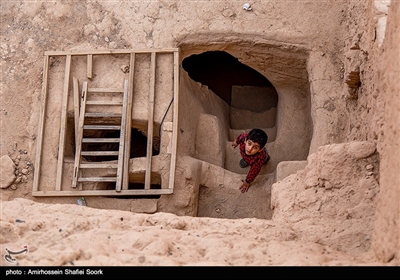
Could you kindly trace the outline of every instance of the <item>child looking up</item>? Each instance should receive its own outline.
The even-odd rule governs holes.
[[[268,138],[267,134],[262,130],[257,128],[253,128],[249,133],[243,133],[238,136],[232,143],[232,147],[235,148],[239,145],[240,155],[241,153],[242,158],[239,163],[240,167],[244,168],[250,165],[250,169],[240,189],[242,193],[247,192],[251,184],[259,174],[263,165],[269,161],[270,157],[266,148],[265,148]]]

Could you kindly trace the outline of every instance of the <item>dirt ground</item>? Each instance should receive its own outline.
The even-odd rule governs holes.
[[[399,91],[400,57],[398,45],[400,30],[400,0],[340,1],[251,1],[252,10],[244,10],[242,1],[16,1],[1,1],[1,106],[0,110],[1,186],[1,266],[94,266],[398,266],[400,254],[399,206],[400,188]],[[205,116],[215,115],[218,120],[221,109],[208,105],[209,91],[190,79],[184,70],[180,69],[184,78],[181,103],[175,194],[147,204],[122,200],[117,203],[93,198],[84,206],[78,205],[75,197],[41,199],[32,196],[41,102],[44,51],[68,50],[165,48],[180,47],[181,59],[212,49],[227,51],[269,78],[280,96],[274,141],[268,144],[273,160],[246,195],[240,194],[239,187],[244,174],[225,163],[225,159],[237,160],[221,143],[221,153],[207,154],[206,129],[216,129]],[[6,252],[23,250],[29,248],[11,261]],[[297,112],[296,105],[310,109],[308,116]],[[201,197],[193,203],[193,185]],[[205,119],[204,130],[195,125]],[[133,205],[140,211],[128,211]],[[297,94],[306,88],[308,94]]]

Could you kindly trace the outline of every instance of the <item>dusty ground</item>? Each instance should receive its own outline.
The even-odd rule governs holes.
[[[26,244],[30,253],[18,256],[18,262],[23,265],[231,265],[239,266],[294,265],[381,265],[369,252],[375,205],[379,187],[376,177],[377,160],[375,153],[376,146],[371,142],[354,142],[323,147],[309,159],[310,163],[305,169],[273,185],[272,202],[274,213],[272,220],[251,218],[241,219],[226,219],[182,217],[167,213],[145,214],[136,214],[124,211],[102,210],[76,205],[49,205],[18,198],[11,201],[2,202],[2,246],[15,250],[23,249],[16,244]],[[339,178],[357,174],[344,185]],[[321,163],[327,163],[328,168],[320,169]],[[297,182],[306,182],[305,187]],[[9,264],[2,260],[3,265]]]
[[[15,263],[1,257],[1,266],[28,265],[145,265],[223,265],[244,266],[253,265],[342,266],[347,265],[398,266],[399,262],[399,163],[399,86],[397,80],[400,66],[398,53],[400,1],[341,1],[340,5],[329,1],[307,1],[300,4],[293,1],[255,1],[252,15],[243,10],[241,1],[196,1],[190,5],[181,1],[129,1],[125,3],[112,1],[95,1],[90,3],[66,1],[1,1],[1,156],[8,156],[16,166],[9,170],[8,158],[2,158],[1,211],[1,255],[7,250],[18,251],[27,245],[29,252],[15,256]],[[274,213],[270,220],[253,218],[235,219],[199,218],[169,213],[144,214],[79,206],[73,198],[43,202],[31,196],[41,89],[43,53],[48,50],[169,47],[178,45],[184,39],[190,42],[202,39],[204,44],[213,42],[213,36],[199,36],[194,31],[215,32],[217,40],[229,40],[230,32],[252,38],[260,44],[265,29],[269,40],[290,41],[313,51],[314,71],[310,78],[316,82],[312,102],[318,105],[313,113],[315,136],[312,140],[306,167],[272,185],[270,205]],[[387,13],[388,2],[391,6],[387,25],[377,24]],[[323,70],[326,63],[334,65],[333,70]],[[327,79],[336,86],[325,88]],[[10,172],[16,176],[7,182]],[[270,27],[263,26],[270,21]]]
[[[15,251],[23,250],[22,245],[28,245],[29,253],[15,256],[20,265],[75,265],[80,266],[103,265],[107,266],[122,265],[157,265],[224,265],[247,266],[284,265],[380,265],[379,263],[363,256],[353,256],[314,242],[298,242],[295,230],[283,224],[257,219],[227,220],[223,219],[180,217],[166,213],[157,213],[152,215],[134,214],[127,212],[101,210],[73,205],[68,206],[39,204],[23,199],[17,199],[11,202],[3,202],[2,235],[2,247]],[[7,262],[2,258],[1,265],[14,265]]]

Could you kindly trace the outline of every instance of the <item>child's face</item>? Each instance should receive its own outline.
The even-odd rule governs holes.
[[[254,155],[260,151],[260,144],[249,139],[248,138],[245,142],[245,153],[248,155]]]

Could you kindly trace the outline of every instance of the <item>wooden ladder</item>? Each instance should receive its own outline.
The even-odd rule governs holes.
[[[80,108],[79,113],[79,121],[76,142],[76,148],[72,186],[74,188],[82,188],[81,182],[116,182],[116,191],[120,193],[123,180],[125,139],[128,93],[128,80],[124,80],[124,89],[118,88],[88,88],[87,82],[83,83]],[[83,150],[83,143],[119,143],[119,147],[118,151],[95,151]],[[116,169],[116,176],[108,177],[84,177],[82,169],[92,169],[96,170],[105,169]],[[92,138],[84,137],[84,130],[91,130],[95,132],[114,131],[119,131],[119,138]],[[105,161],[94,163],[83,161],[83,156],[118,156],[117,164]],[[118,97],[119,101],[101,100],[95,96],[101,93],[104,94],[114,94],[123,95]],[[120,107],[119,113],[111,112],[107,112],[110,107]],[[89,106],[92,110],[87,110]],[[91,120],[88,125],[87,120]],[[120,120],[115,123],[115,119]],[[91,98],[88,100],[89,93]],[[111,121],[114,120],[115,124]]]

